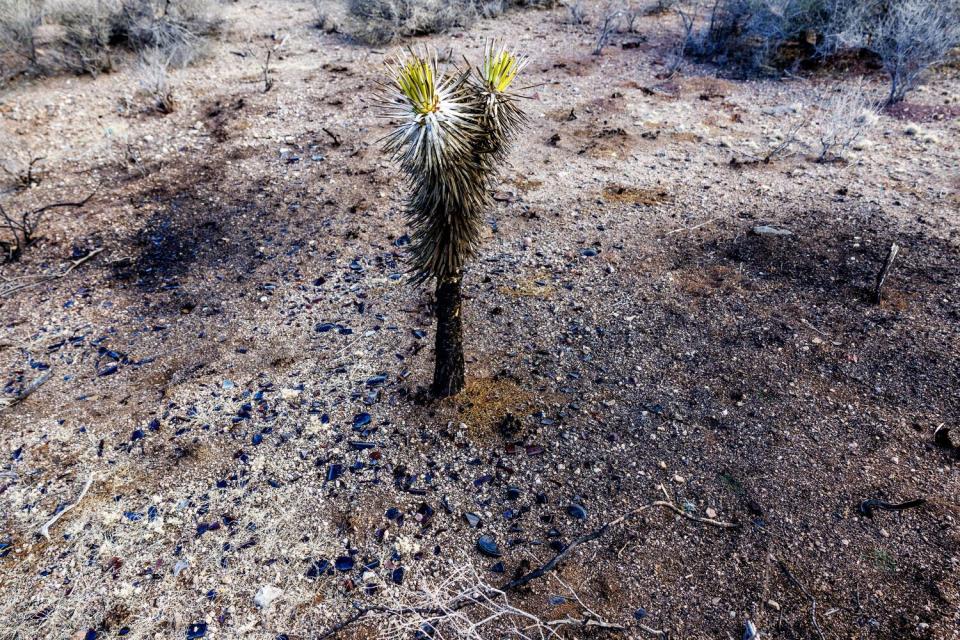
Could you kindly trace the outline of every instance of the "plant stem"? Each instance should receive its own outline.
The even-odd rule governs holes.
[[[437,320],[435,366],[434,379],[432,387],[433,394],[438,397],[446,397],[457,394],[463,389],[465,382],[461,307],[462,303],[462,295],[461,291],[462,273],[457,274],[438,280],[436,292],[436,312]]]

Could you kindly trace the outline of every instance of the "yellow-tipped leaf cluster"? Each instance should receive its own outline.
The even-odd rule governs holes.
[[[411,52],[387,65],[391,78],[379,98],[384,116],[399,122],[384,139],[384,147],[398,162],[408,181],[406,209],[412,229],[410,256],[416,279],[456,277],[479,245],[485,214],[492,204],[491,191],[498,169],[504,165],[511,142],[526,119],[509,88],[526,63],[526,59],[503,48],[487,45],[482,66],[475,70],[442,72],[435,57]]]

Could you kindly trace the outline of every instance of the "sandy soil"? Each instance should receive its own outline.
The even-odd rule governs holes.
[[[0,637],[11,638],[147,637],[312,638],[358,603],[394,603],[468,562],[494,584],[541,563],[568,541],[667,493],[689,514],[737,523],[735,530],[712,527],[653,508],[575,551],[559,572],[516,595],[513,602],[548,619],[581,612],[558,578],[628,638],[650,637],[641,624],[681,638],[740,638],[748,619],[769,638],[960,638],[960,547],[957,452],[934,443],[938,425],[960,430],[960,119],[885,114],[845,163],[816,164],[802,153],[767,164],[730,166],[773,146],[791,118],[806,113],[828,73],[801,81],[735,81],[693,64],[664,80],[675,26],[668,17],[648,16],[599,56],[591,56],[593,30],[564,24],[564,11],[531,11],[418,42],[476,57],[487,38],[502,35],[533,53],[529,126],[491,214],[489,237],[465,280],[469,383],[461,397],[437,403],[424,399],[432,364],[430,293],[405,284],[400,179],[376,146],[386,129],[365,101],[387,53],[312,28],[313,9],[305,3],[241,0],[225,6],[226,26],[202,63],[172,74],[178,109],[165,117],[143,112],[128,69],[94,79],[62,77],[20,83],[0,95],[0,140],[13,163],[44,155],[42,184],[3,197],[10,210],[97,193],[87,206],[50,215],[41,241],[1,271],[4,285],[33,284],[0,298],[0,365],[6,399],[48,375],[28,399],[0,412]],[[949,69],[909,99],[919,114],[960,106],[960,77]],[[869,300],[873,280],[892,241],[903,248],[881,305]],[[265,94],[258,59],[283,36],[289,36]],[[895,503],[924,497],[922,507],[863,515],[857,507],[871,497]],[[59,508],[71,504],[92,475],[90,492],[41,538],[37,531]],[[479,535],[492,535],[503,552],[502,567],[476,550]],[[36,275],[55,275],[96,248],[103,251],[63,277],[36,283]],[[348,571],[316,571],[317,562],[353,558]],[[265,609],[253,599],[268,584],[283,594]],[[762,224],[791,231],[789,236],[755,235]],[[571,517],[570,503],[583,505],[586,519]],[[374,638],[374,624],[353,635]]]

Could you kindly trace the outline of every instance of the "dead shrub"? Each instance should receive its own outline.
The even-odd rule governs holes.
[[[141,94],[146,98],[149,109],[165,114],[173,112],[176,106],[169,80],[170,55],[159,49],[153,49],[142,53],[137,69],[137,75]]]
[[[576,25],[582,25],[587,23],[587,15],[586,10],[581,0],[572,0],[574,1],[565,3],[568,12],[567,21],[569,24]]]
[[[624,7],[618,2],[610,2],[603,7],[598,20],[598,27],[597,38],[594,46],[593,55],[601,55],[603,50],[608,43],[613,33],[617,31],[621,24],[624,12]]]
[[[890,87],[887,101],[888,105],[902,101],[907,93],[919,85],[924,75],[930,68],[943,62],[951,50],[960,44],[960,4],[941,0],[900,0],[892,5],[869,31],[868,47],[877,54],[890,77]]]
[[[862,80],[850,86],[834,88],[829,95],[820,100],[821,116],[817,124],[817,135],[820,145],[820,151],[816,161],[823,162],[842,160],[845,153],[877,121],[877,110],[874,104],[865,93]]]
[[[38,67],[38,54],[36,38],[36,31],[41,23],[43,15],[43,8],[41,0],[0,0],[0,55],[7,54],[13,54],[23,58],[33,69]]]
[[[56,39],[56,67],[80,74],[89,74],[95,76],[113,68],[111,45],[113,19],[121,6],[111,0],[59,0],[49,6],[48,19],[62,28]]]
[[[478,18],[497,17],[512,8],[553,8],[558,0],[347,0],[347,14],[345,28],[351,35],[369,44],[380,45],[402,38],[441,33],[457,28],[467,28]]]
[[[702,1],[697,0],[678,7],[688,33],[685,52],[698,58],[755,73],[770,73],[817,55],[817,39],[831,19],[833,3],[828,0],[713,0],[708,10]],[[703,26],[693,30],[692,25],[702,13]]]
[[[469,26],[478,15],[472,2],[465,0],[349,0],[348,7],[350,22],[349,29],[353,35],[370,44],[384,44],[403,37],[417,36],[447,31],[453,28]]]
[[[928,69],[944,61],[952,48],[960,45],[960,3],[954,0],[772,0],[688,0],[677,3],[676,8],[684,28],[683,52],[692,57],[752,73],[780,73],[783,69],[814,64],[837,54],[854,51],[868,51],[877,57],[890,76],[891,84],[888,105],[900,101],[908,91],[917,86]]]
[[[126,51],[138,54],[160,50],[170,66],[184,66],[196,58],[201,49],[204,37],[215,32],[219,24],[213,0],[0,0],[0,56],[16,55],[24,60],[30,69],[36,72],[70,71],[79,74],[95,75],[112,69],[119,52]],[[14,69],[6,75],[15,75],[22,70]]]
[[[115,17],[113,26],[114,38],[134,52],[154,50],[162,51],[167,58],[170,66],[179,67],[190,64],[200,52],[204,37],[214,34],[219,29],[220,21],[216,14],[214,3],[210,0],[127,0]]]

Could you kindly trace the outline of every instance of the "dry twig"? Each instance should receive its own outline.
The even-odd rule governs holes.
[[[10,408],[22,402],[42,385],[49,380],[52,373],[48,370],[23,389],[18,395],[11,399],[0,399],[0,411]]]
[[[811,623],[820,640],[825,640],[824,634],[818,623],[817,616],[817,600],[795,576],[783,560],[777,558],[776,561],[778,565],[791,582],[796,586],[811,603]]]
[[[601,537],[611,529],[627,521],[642,512],[655,507],[665,508],[689,520],[725,529],[738,528],[738,524],[695,516],[678,507],[670,498],[663,484],[659,487],[667,499],[655,501],[631,511],[575,539],[542,565],[517,578],[509,581],[498,587],[484,585],[480,588],[473,588],[462,592],[454,597],[444,599],[442,604],[391,607],[382,605],[361,606],[356,612],[320,633],[318,640],[335,637],[349,626],[367,617],[393,618],[400,616],[415,616],[420,621],[431,626],[456,614],[463,609],[475,606],[488,606],[489,602],[550,573],[578,547]],[[552,623],[572,624],[576,623],[584,627],[590,626],[599,627],[601,622],[609,629],[616,627],[591,616],[587,616],[582,619],[566,619]],[[644,626],[644,632],[666,638],[666,632]],[[533,616],[520,610],[512,610],[511,615],[520,615],[528,618]],[[549,622],[540,621],[541,629],[545,625],[549,629]]]
[[[18,291],[33,287],[38,285],[65,277],[73,271],[103,251],[102,247],[93,250],[83,257],[71,261],[69,266],[59,274],[36,276],[31,281],[12,284],[7,287],[0,290],[0,298],[7,297]]]
[[[84,498],[93,482],[94,477],[92,473],[88,478],[77,499],[72,503],[66,506],[56,514],[39,529],[39,534],[48,540],[50,539],[49,531],[50,527],[54,524],[66,513],[78,505]]]

